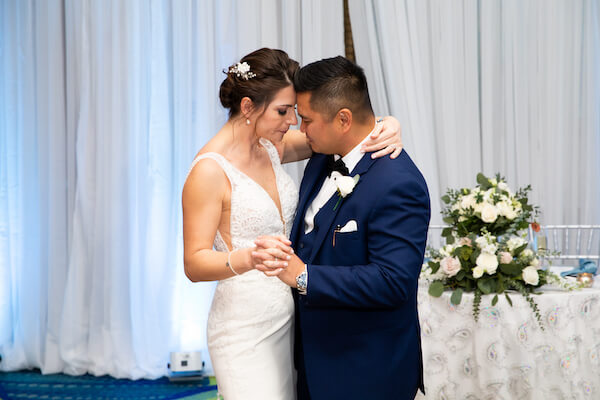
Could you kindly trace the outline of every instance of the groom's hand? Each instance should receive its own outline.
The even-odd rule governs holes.
[[[251,254],[254,268],[264,273],[268,276],[277,276],[286,268],[293,252],[290,241],[284,236],[261,236],[255,240],[256,248]]]
[[[281,271],[277,276],[280,280],[289,286],[293,288],[297,288],[296,277],[301,274],[304,270],[306,264],[295,254],[291,256],[288,262],[288,266]]]
[[[269,276],[276,276],[290,287],[297,288],[296,277],[305,269],[305,263],[296,255],[291,247],[291,242],[283,236],[262,236],[255,240],[256,249],[252,254],[253,260],[257,260],[255,268],[263,272]]]

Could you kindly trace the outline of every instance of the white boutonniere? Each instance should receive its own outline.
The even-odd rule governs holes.
[[[335,211],[343,198],[350,194],[354,189],[360,178],[360,175],[358,174],[352,177],[350,176],[343,176],[340,174],[336,174],[332,177],[337,188],[338,200],[335,205],[333,210]]]

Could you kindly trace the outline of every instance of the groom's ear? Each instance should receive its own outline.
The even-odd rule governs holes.
[[[336,116],[336,123],[339,124],[339,129],[344,133],[346,133],[350,131],[352,124],[353,116],[351,111],[347,108],[341,108],[343,109],[339,110]]]

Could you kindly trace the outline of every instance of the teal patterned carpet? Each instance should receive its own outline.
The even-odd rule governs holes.
[[[43,375],[38,371],[21,371],[6,373],[0,372],[0,400],[26,399],[61,400],[159,400],[174,399],[197,400],[217,400],[217,393],[214,378],[207,378],[201,381],[179,382],[170,382],[166,377],[155,380],[138,380],[118,379],[107,376],[96,377],[91,375],[73,376],[61,374]]]

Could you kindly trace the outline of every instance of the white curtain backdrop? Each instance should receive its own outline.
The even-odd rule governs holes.
[[[223,70],[250,51],[263,46],[281,48],[302,63],[343,53],[343,2],[255,0],[199,1],[115,1],[13,0],[0,2],[0,339],[1,371],[37,367],[45,373],[102,374],[132,378],[164,376],[170,351],[205,350],[205,325],[214,283],[192,284],[183,275],[180,191],[193,156],[227,119],[218,102],[218,86],[224,77]],[[289,167],[297,178],[301,167]]]
[[[428,182],[432,201],[432,223],[441,223],[439,198],[450,187],[455,188],[475,185],[475,175],[481,171],[489,175],[500,172],[514,189],[530,184],[533,188],[531,200],[542,208],[541,223],[600,223],[600,2],[596,0],[563,1],[559,0],[460,0],[453,1],[423,0],[349,0],[350,12],[357,62],[365,67],[375,109],[397,116],[401,121],[406,148],[423,172]]]
[[[205,349],[205,325],[214,283],[190,284],[183,275],[180,193],[193,154],[223,125],[227,114],[218,103],[218,86],[224,76],[222,70],[251,50],[264,46],[282,48],[302,64],[343,53],[343,1],[296,0],[150,1],[7,0],[0,2],[0,339],[1,371],[37,367],[46,372],[109,374],[118,377],[157,377],[165,374],[169,351]],[[396,115],[402,122],[405,146],[426,176],[431,192],[434,222],[439,224],[439,198],[447,187],[472,186],[477,172],[502,173],[513,187],[533,184],[532,200],[543,208],[543,223],[600,223],[600,6],[598,0],[543,0],[435,1],[349,0],[357,62],[366,69],[376,113]],[[298,180],[302,164],[288,168]]]

